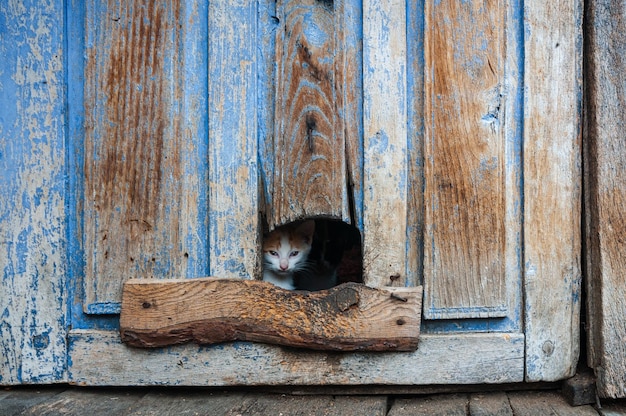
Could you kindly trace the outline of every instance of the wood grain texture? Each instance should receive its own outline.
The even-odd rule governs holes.
[[[513,145],[517,138],[507,138],[504,113],[515,110],[516,90],[505,74],[506,54],[517,54],[516,44],[507,40],[507,4],[495,1],[478,3],[450,1],[425,2],[425,120],[424,141],[425,209],[424,280],[426,291],[425,314],[429,319],[504,316],[508,313],[506,268],[507,264],[507,233],[519,235],[522,224],[507,221],[507,207],[519,202],[519,190],[507,184],[507,169],[520,168],[513,163],[507,163],[508,145]]]
[[[209,240],[210,274],[228,277],[241,277],[252,278],[260,274],[259,185],[258,171],[256,70],[257,56],[256,42],[257,28],[257,3],[243,1],[218,1],[209,3],[209,94]]]
[[[626,291],[626,150],[624,144],[624,127],[626,123],[626,116],[623,112],[626,98],[626,89],[623,79],[626,68],[626,37],[624,33],[626,26],[626,14],[621,4],[614,1],[603,0],[589,3],[587,10],[587,62],[586,153],[585,165],[587,194],[585,198],[587,242],[586,249],[587,269],[589,344],[589,365],[595,369],[599,397],[626,398],[626,322],[626,301],[623,296]]]
[[[70,335],[70,352],[72,357],[69,377],[72,382],[81,385],[157,385],[161,384],[199,386],[252,385],[368,385],[374,384],[399,385],[471,384],[521,382],[524,376],[524,336],[520,334],[489,334],[421,335],[419,347],[415,352],[370,352],[350,353],[307,351],[263,344],[240,342],[203,347],[188,344],[159,349],[146,349],[130,348],[121,342],[119,332],[88,330],[74,330]]]
[[[363,6],[363,82],[364,152],[363,241],[364,282],[371,287],[394,286],[404,286],[417,283],[407,281],[406,267],[407,253],[407,201],[408,195],[407,140],[406,7],[404,2],[395,0],[382,2],[364,1]]]
[[[338,75],[341,69],[343,51],[336,35],[341,31],[340,20],[334,3],[311,0],[277,2],[277,12],[280,25],[277,29],[276,50],[277,73],[276,82],[274,154],[273,209],[271,227],[307,217],[325,216],[338,219],[348,218],[348,207],[345,198],[346,173],[345,156],[345,130],[340,112],[343,106],[343,77]]]
[[[525,64],[524,87],[524,273],[525,308],[525,331],[527,342],[526,381],[551,381],[569,377],[574,374],[579,354],[579,338],[581,221],[581,154],[580,139],[582,68],[582,1],[560,1],[547,3],[539,0],[524,1]]]
[[[65,1],[47,1],[0,2],[0,55],[2,59],[0,66],[0,314],[0,385],[62,382],[66,380],[67,292],[67,218],[66,201],[67,195],[65,162],[67,157],[65,145],[67,130],[65,96],[66,59],[64,10]]]
[[[347,283],[325,291],[315,292],[286,291],[266,282],[235,279],[204,279],[155,281],[129,280],[124,286],[120,331],[123,341],[129,345],[143,347],[159,347],[192,341],[201,344],[208,344],[241,340],[325,350],[350,351],[361,350],[384,351],[411,351],[417,349],[421,312],[421,288],[378,290],[354,283]]]
[[[199,204],[188,201],[206,201],[205,180],[202,170],[189,172],[188,167],[201,165],[196,145],[190,139],[200,124],[195,113],[181,114],[196,95],[184,98],[184,31],[179,30],[183,18],[181,4],[177,1],[146,5],[134,1],[121,3],[112,1],[86,4],[84,112],[85,116],[84,161],[84,248],[86,255],[85,312],[115,312],[120,300],[123,281],[131,277],[167,277],[194,274],[206,268],[202,266],[205,245],[196,241],[192,244],[194,234],[206,228],[198,211]],[[193,264],[200,264],[197,270],[188,272],[190,257]]]

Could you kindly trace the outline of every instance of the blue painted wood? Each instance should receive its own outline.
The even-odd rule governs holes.
[[[188,1],[180,4],[179,18],[188,24],[178,26],[176,38],[178,43],[174,46],[179,52],[173,66],[165,70],[172,75],[170,85],[174,87],[171,117],[178,120],[180,136],[175,139],[184,144],[176,149],[181,161],[181,180],[175,183],[176,192],[184,196],[178,201],[169,200],[172,207],[165,210],[188,220],[177,222],[179,241],[179,253],[185,253],[184,268],[176,267],[176,277],[200,277],[208,275],[208,190],[206,185],[208,180],[207,140],[207,6],[204,2]],[[85,179],[84,167],[85,159],[85,120],[84,95],[86,43],[93,46],[92,38],[85,33],[86,15],[86,5],[81,1],[68,7],[69,58],[68,65],[68,97],[70,105],[69,119],[70,169],[70,205],[77,215],[70,218],[70,248],[74,255],[71,262],[72,288],[72,323],[74,328],[118,328],[117,318],[113,314],[119,313],[119,300],[91,302],[85,300],[86,293],[81,283],[86,276],[85,249],[84,245],[85,221],[84,205]],[[102,12],[102,19],[109,17],[105,8],[92,8],[92,19],[100,20],[93,13]],[[155,277],[163,277],[167,274],[162,272]],[[164,244],[163,250],[173,249]]]
[[[52,383],[66,380],[67,290],[67,216],[66,127],[64,2],[57,0],[0,3],[0,148],[0,326],[0,384],[39,383]]]
[[[74,26],[84,39],[70,42],[70,47],[79,50],[82,55],[82,79],[77,78],[71,83],[81,83],[83,87],[77,94],[75,108],[85,127],[81,134],[74,134],[78,177],[77,184],[77,210],[84,215],[79,221],[84,245],[84,311],[89,314],[118,314],[122,282],[129,277],[199,277],[208,274],[208,235],[207,84],[207,5],[194,1],[144,5],[139,2],[87,2],[83,12],[69,14]]]
[[[210,275],[222,277],[242,277],[251,278],[260,275],[259,183],[258,149],[257,96],[257,3],[243,0],[209,2],[209,59],[208,64],[209,76],[208,105],[209,151],[209,223]]]

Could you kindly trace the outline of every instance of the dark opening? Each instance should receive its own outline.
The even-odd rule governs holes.
[[[310,256],[313,260],[325,261],[329,263],[332,267],[336,268],[337,278],[337,284],[352,282],[363,283],[363,261],[361,241],[362,240],[360,231],[355,227],[342,221],[336,220],[316,219],[316,231]]]
[[[270,233],[264,233],[263,250],[263,279],[286,289],[314,291],[324,290],[346,282],[363,283],[362,239],[360,232],[357,228],[342,221],[320,218],[298,221],[278,227]],[[292,236],[297,241],[286,248],[286,240],[281,240],[281,236]],[[314,232],[310,234],[311,226],[314,221]],[[306,250],[306,256],[301,255]],[[301,242],[306,238],[306,243]]]

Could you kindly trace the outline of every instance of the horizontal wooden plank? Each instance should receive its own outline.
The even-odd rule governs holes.
[[[421,303],[421,288],[405,288],[373,289],[357,283],[347,283],[325,291],[315,292],[287,291],[266,282],[237,279],[215,278],[158,280],[133,279],[124,284],[120,329],[122,340],[132,346],[157,347],[193,341],[202,344],[241,340],[254,341],[316,349],[348,351],[357,350],[383,351],[387,350],[410,351],[417,348],[420,325]]]
[[[381,385],[481,384],[522,382],[524,375],[524,334],[501,334],[421,335],[418,349],[413,352],[372,352],[346,353],[299,350],[264,344],[241,342],[204,346],[189,344],[153,349],[131,348],[122,343],[119,334],[113,331],[76,330],[71,332],[69,340],[71,360],[69,372],[70,382],[82,385],[160,385],[164,384],[186,386],[265,385]]]

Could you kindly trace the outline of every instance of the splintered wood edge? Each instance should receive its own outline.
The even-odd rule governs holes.
[[[208,344],[233,341],[251,341],[321,350],[348,351],[413,351],[417,349],[421,319],[422,287],[404,288],[387,287],[378,289],[355,283],[346,283],[324,291],[314,292],[284,290],[266,282],[250,280],[223,278],[161,280],[131,279],[124,284],[120,322],[121,339],[128,345],[138,347],[161,347],[189,342]]]

